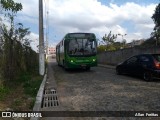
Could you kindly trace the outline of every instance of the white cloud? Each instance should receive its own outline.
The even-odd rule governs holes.
[[[152,4],[144,6],[132,2],[128,2],[124,4],[121,5],[113,4],[114,0],[111,0],[111,3],[107,6],[108,5],[103,5],[99,2],[96,0],[44,0],[49,2],[49,24],[50,28],[53,28],[55,32],[56,30],[57,36],[62,36],[62,37],[68,32],[79,32],[77,31],[86,32],[94,32],[97,36],[101,37],[106,33],[110,31],[115,34],[119,33],[124,34],[128,34],[125,37],[127,41],[132,41],[130,40],[137,39],[146,38],[150,36],[150,32],[153,30],[154,24],[151,18],[151,17],[154,12],[156,4]],[[21,1],[23,4],[23,9],[24,7],[22,14],[27,16],[26,17],[30,16],[29,17],[28,19],[24,17],[24,21],[26,21],[31,22],[36,24],[37,23],[38,15],[38,0],[29,0],[25,1],[25,0]],[[133,24],[133,25],[132,29],[127,23],[128,21]],[[31,17],[35,17],[32,20]],[[131,31],[133,32],[128,32]]]
[[[24,22],[28,22],[33,24],[38,25],[38,18],[37,17],[33,17],[24,15],[22,15],[18,16],[18,18],[19,22],[24,23]]]
[[[38,13],[39,9],[38,7],[39,7],[38,1],[40,0],[17,0],[18,3],[18,1],[22,3],[23,7],[22,11],[23,13],[24,14],[28,16],[34,17],[38,16],[39,11]]]
[[[38,51],[38,47],[37,47],[39,44],[39,35],[35,33],[32,33],[32,32],[27,36],[26,36],[30,41],[31,39],[30,43],[31,47],[34,51]]]
[[[27,37],[29,40],[30,38],[30,44],[32,48],[34,51],[38,51],[39,39],[39,35],[35,33],[30,33]],[[52,46],[55,47],[57,43],[53,42],[53,43],[48,46]],[[45,43],[46,43],[46,42],[45,41]]]
[[[132,33],[128,34],[123,38],[129,41],[126,42],[130,42],[134,40],[143,39],[142,33],[141,33],[135,32],[137,33]]]

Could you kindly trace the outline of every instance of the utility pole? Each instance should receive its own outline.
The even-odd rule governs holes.
[[[44,75],[45,68],[44,57],[45,59],[44,54],[44,40],[43,25],[43,1],[41,0],[39,0],[39,73],[40,75]]]

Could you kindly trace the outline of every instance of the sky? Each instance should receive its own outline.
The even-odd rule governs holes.
[[[160,2],[160,0],[43,0],[44,20],[44,39],[46,42],[46,30],[48,30],[47,35],[48,33],[48,40],[49,44],[54,46],[64,37],[66,33],[73,32],[88,32],[95,33],[97,37],[100,41],[102,37],[112,31],[113,34],[119,34],[124,35],[124,39],[128,42],[135,40],[142,39],[146,39],[150,37],[150,33],[152,32],[154,27],[154,23],[151,17],[153,15],[155,8]],[[24,27],[30,28],[31,33],[28,37],[34,41],[30,43],[32,47],[35,51],[37,48],[39,37],[39,29],[38,24],[39,16],[38,18],[39,12],[38,4],[39,0],[14,0],[18,2],[21,2],[23,6],[23,11],[19,12],[15,21],[23,23]],[[48,27],[46,27],[46,18],[47,12],[48,11]],[[122,36],[118,36],[117,41],[122,41]]]

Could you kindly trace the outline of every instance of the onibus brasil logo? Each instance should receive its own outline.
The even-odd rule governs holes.
[[[34,112],[2,112],[2,117],[9,118],[15,118],[19,117],[17,118],[24,117],[42,117],[41,113],[37,112],[38,113]]]

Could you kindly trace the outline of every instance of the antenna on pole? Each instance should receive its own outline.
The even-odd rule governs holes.
[[[44,40],[43,25],[43,1],[41,0],[39,0],[39,73],[40,75],[44,75],[45,68],[44,59]]]

